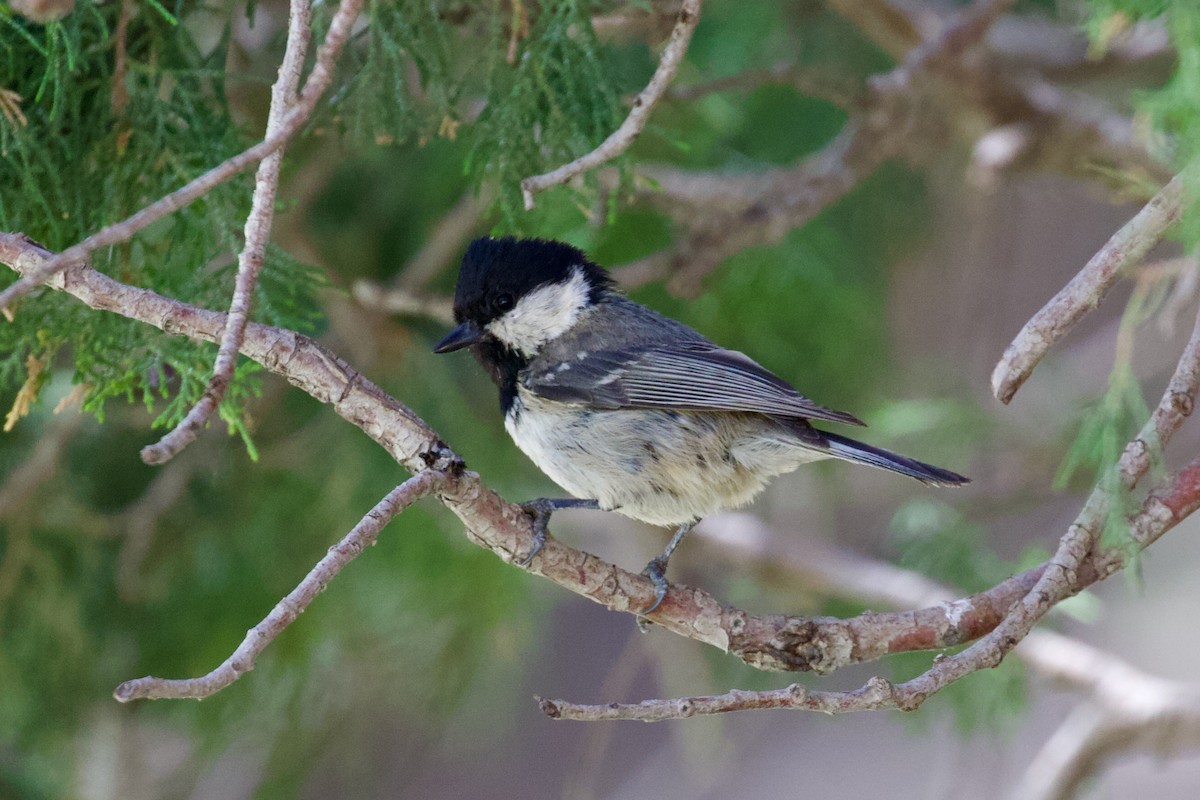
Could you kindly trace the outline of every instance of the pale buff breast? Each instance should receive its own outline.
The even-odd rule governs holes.
[[[758,415],[660,410],[596,410],[578,405],[547,401],[519,387],[517,398],[505,419],[506,428],[519,448],[549,477],[576,497],[599,500],[601,507],[654,525],[677,525],[747,503],[760,492],[770,478],[825,455],[806,448]]]

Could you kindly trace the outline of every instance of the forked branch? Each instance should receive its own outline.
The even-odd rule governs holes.
[[[1066,335],[1081,318],[1096,308],[1124,271],[1138,264],[1161,239],[1180,216],[1185,190],[1182,176],[1176,176],[1106,243],[1067,285],[1028,321],[1005,351],[992,374],[993,393],[1002,403],[1008,403],[1052,346]]]
[[[831,714],[888,709],[915,710],[941,689],[975,671],[996,666],[1009,651],[1024,639],[1035,621],[1053,604],[1048,599],[1064,597],[1080,589],[1056,577],[1040,583],[1048,594],[1044,604],[1037,590],[1031,593],[992,632],[959,654],[935,658],[931,667],[919,677],[897,685],[875,676],[860,688],[849,692],[817,691],[794,683],[782,689],[759,691],[735,690],[719,695],[649,700],[629,704],[611,703],[590,705],[561,700],[538,699],[542,712],[553,718],[582,721],[627,720],[650,722],[755,709],[785,709],[815,711]],[[1145,544],[1149,544],[1200,507],[1200,458],[1169,479],[1151,495],[1130,522],[1132,529],[1145,533]],[[1122,566],[1124,557],[1111,553],[1100,563],[1089,565],[1082,560],[1075,572],[1083,580],[1103,577]],[[1047,565],[1055,569],[1043,571],[1043,575],[1059,576],[1070,563],[1060,553]],[[971,613],[971,608],[959,601],[945,605],[953,612]],[[1074,546],[1075,537],[1063,537]]]
[[[124,682],[114,690],[114,698],[123,703],[138,699],[184,698],[201,699],[212,695],[231,684],[253,668],[258,655],[305,610],[343,568],[375,541],[388,522],[415,501],[436,491],[444,476],[441,471],[427,470],[417,474],[392,490],[364,516],[356,526],[320,560],[296,588],[281,600],[263,620],[248,631],[244,640],[228,659],[206,675],[190,679],[166,679],[149,676]]]

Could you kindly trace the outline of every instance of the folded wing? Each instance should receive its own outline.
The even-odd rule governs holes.
[[[581,354],[574,360],[546,369],[530,368],[522,377],[522,382],[529,390],[548,399],[580,403],[601,409],[650,408],[685,410],[718,410],[755,412],[777,417],[825,420],[856,425],[864,424],[852,415],[817,405],[799,393],[784,381],[740,352],[698,344],[663,348],[615,350]]]

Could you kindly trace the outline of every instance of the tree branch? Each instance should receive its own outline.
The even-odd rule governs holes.
[[[910,20],[897,2],[874,0],[863,3],[838,2],[838,9],[903,61],[894,71],[868,80],[867,91],[857,94],[844,129],[820,151],[788,167],[757,173],[698,172],[663,166],[639,167],[638,172],[650,180],[633,184],[637,198],[668,213],[680,229],[674,246],[619,269],[633,285],[667,278],[669,291],[682,295],[696,294],[704,277],[732,255],[755,246],[777,244],[788,231],[803,226],[888,161],[902,158],[917,164],[946,164],[945,155],[961,138],[976,151],[968,176],[986,187],[1004,169],[1049,170],[1091,180],[1119,178],[1128,187],[1167,183],[1173,174],[1148,146],[1133,122],[1098,99],[1056,86],[1021,59],[1020,35],[988,36],[995,21],[1024,30],[1025,19],[999,15],[1011,4],[979,1],[948,24],[932,14]],[[1087,62],[1085,43],[1077,41],[1066,59],[1072,64]],[[1043,68],[1045,74],[1064,67],[1064,55],[1059,47]]]
[[[341,569],[371,545],[391,519],[417,500],[436,491],[445,476],[437,470],[426,470],[415,475],[391,491],[371,509],[339,543],[333,546],[292,592],[283,598],[261,622],[249,630],[244,640],[227,660],[206,675],[192,679],[172,680],[149,676],[124,682],[114,690],[114,698],[123,704],[138,699],[190,698],[201,699],[212,695],[231,684],[254,667],[257,656],[304,611]]]
[[[1185,192],[1182,177],[1177,175],[1140,211],[1109,240],[1065,287],[1028,321],[1005,351],[992,375],[992,391],[1001,402],[1008,403],[1051,347],[1071,330],[1075,323],[1098,306],[1107,292],[1115,283],[1123,271],[1136,264],[1156,245],[1179,217]]]
[[[868,613],[849,620],[752,614],[723,605],[705,591],[673,585],[661,607],[649,617],[664,628],[719,648],[760,669],[828,672],[849,664],[873,660],[889,653],[945,647],[985,634],[1003,620],[1005,612],[1051,571],[1044,566],[1019,575],[971,598],[922,610],[882,614]],[[415,414],[311,339],[269,326],[249,324],[241,352],[284,377],[362,429],[410,471],[449,470],[459,459]],[[225,315],[200,309],[116,281],[81,265],[55,277],[51,282],[94,308],[112,311],[175,333],[209,341],[218,339]],[[636,612],[648,605],[655,592],[650,580],[551,539],[527,569],[611,609]],[[533,540],[529,516],[484,486],[474,473],[452,473],[443,482],[438,498],[464,522],[468,537],[510,562],[530,550]],[[995,643],[986,641],[987,652],[969,651],[972,661],[955,660],[965,654],[938,661],[936,674],[898,688],[892,699],[898,707],[913,708],[929,694],[974,669],[995,664],[1014,642]],[[1191,496],[1163,496],[1134,521],[1134,537],[1143,547],[1192,510]],[[0,234],[0,261],[25,274],[35,270],[49,254],[20,235]],[[1098,567],[1089,562],[1081,563],[1067,589],[1075,591],[1120,569],[1124,558],[1118,552]],[[879,692],[877,686],[853,698],[836,700],[856,708]],[[1193,490],[1200,498],[1200,465],[1196,465]]]
[[[654,107],[662,97],[679,68],[699,20],[702,0],[683,0],[677,21],[651,80],[633,101],[631,111],[619,127],[594,150],[549,172],[526,178],[520,182],[526,210],[533,210],[535,194],[567,182],[578,175],[595,168],[625,152],[643,129]]]
[[[696,84],[672,87],[666,94],[667,99],[678,102],[689,102],[714,93],[751,90],[763,85],[789,85],[804,94],[827,101],[842,108],[853,107],[861,95],[861,88],[855,80],[827,69],[804,67],[784,62],[767,69],[750,70]]]
[[[669,277],[668,289],[680,295],[695,294],[702,278],[729,257],[752,246],[775,243],[845,195],[887,161],[911,146],[914,131],[930,114],[921,92],[914,91],[920,77],[926,74],[944,74],[985,34],[992,23],[1012,4],[1013,0],[977,0],[943,27],[941,33],[909,51],[902,64],[887,74],[875,76],[841,132],[826,147],[789,168],[751,175],[701,173],[665,167],[639,169],[653,188],[641,192],[642,199],[666,211],[687,228],[687,235],[677,246],[621,268],[622,281],[634,285]]]
[[[1067,679],[1091,692],[1088,700],[1074,710],[1037,754],[1010,796],[1022,800],[1062,800],[1075,796],[1084,780],[1098,771],[1106,759],[1129,750],[1150,750],[1159,754],[1200,747],[1200,688],[1147,675],[1124,662],[1067,637],[1048,635],[1040,648]]]
[[[28,458],[9,472],[0,483],[0,518],[6,518],[28,501],[39,486],[54,476],[58,469],[60,458],[71,436],[79,426],[80,416],[73,413],[67,420],[57,421],[44,429]]]
[[[271,229],[282,160],[285,145],[281,146],[260,162],[256,175],[251,208],[244,227],[244,245],[240,255],[234,291],[214,364],[213,373],[201,397],[178,424],[157,442],[141,449],[142,460],[149,464],[162,464],[176,455],[195,439],[225,396],[232,379]],[[311,35],[310,0],[291,0],[287,43],[277,79],[273,87],[265,134],[268,139],[278,133],[288,111],[294,104]]]
[[[358,281],[353,285],[352,294],[356,302],[366,308],[381,311],[389,314],[424,317],[446,324],[454,324],[454,319],[451,298],[440,296],[427,296],[414,293],[398,286],[389,287],[370,281]]]
[[[916,709],[931,695],[973,671],[997,666],[1055,604],[1123,567],[1125,555],[1118,550],[1107,554],[1102,565],[1089,561],[1112,502],[1113,483],[1101,480],[1047,563],[1008,580],[982,595],[916,612],[908,627],[895,630],[880,627],[871,613],[843,622],[848,626],[865,619],[870,632],[867,642],[905,649],[932,649],[966,620],[987,629],[959,642],[983,635],[968,648],[949,657],[939,657],[925,674],[896,687],[877,677],[855,693],[813,693],[796,686],[760,693],[739,690],[718,696],[672,700],[651,700],[632,705],[593,706],[560,701],[544,701],[541,709],[551,717],[580,720],[621,718],[650,721],[763,707],[817,710],[832,713],[880,708]],[[1111,468],[1120,491],[1131,491],[1191,412],[1200,383],[1200,313],[1193,332],[1155,412]],[[1130,522],[1131,536],[1139,548],[1144,548],[1200,506],[1200,462],[1198,458],[1147,499]],[[833,640],[829,631],[836,630],[837,622],[825,625],[820,649],[854,656],[857,642]],[[1019,601],[998,607],[981,600],[1005,586],[1020,589]],[[943,616],[929,613],[939,608]]]
[[[333,66],[361,9],[363,0],[342,0],[332,18],[325,40],[317,52],[316,61],[296,103],[287,114],[276,133],[140,210],[124,220],[104,228],[42,263],[36,273],[25,276],[0,292],[0,310],[6,309],[12,302],[67,268],[84,263],[90,254],[98,249],[127,240],[159,219],[185,207],[278,149],[299,131],[314,110],[318,101],[333,77]]]
[[[1037,612],[1042,600],[1035,589],[991,633],[959,653],[949,656],[939,655],[925,673],[905,683],[894,684],[880,677],[872,677],[862,688],[847,692],[815,691],[794,683],[783,689],[759,691],[735,690],[719,695],[645,701],[638,703],[593,705],[538,698],[542,711],[552,718],[585,721],[622,719],[649,722],[762,708],[805,710],[834,714],[883,709],[915,710],[935,693],[972,672],[998,665],[1006,653],[1018,644],[1039,616]],[[1196,459],[1161,486],[1145,503],[1131,521],[1131,529],[1144,531],[1147,543],[1156,539],[1200,506],[1200,459]],[[1074,585],[1067,584],[1066,592],[1077,592],[1084,583],[1103,578],[1123,562],[1124,555],[1114,553],[1107,556],[1101,569],[1081,560]],[[943,604],[949,614],[970,613],[971,609],[964,600]],[[1045,575],[1058,572],[1046,567],[1061,566],[1062,556],[1057,556],[1037,571]],[[1055,579],[1044,583],[1047,594],[1062,591],[1064,581]],[[1063,540],[1074,540],[1070,533]]]

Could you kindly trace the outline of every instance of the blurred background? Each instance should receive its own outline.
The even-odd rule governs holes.
[[[968,489],[941,491],[847,464],[819,464],[780,479],[742,516],[715,518],[672,560],[672,577],[755,613],[857,614],[865,601],[820,580],[821,560],[843,552],[917,572],[967,593],[1044,559],[1171,375],[1196,310],[1189,230],[1151,255],[1161,274],[1132,311],[1127,280],[1052,353],[1009,407],[992,398],[989,375],[1010,339],[1190,155],[1182,64],[1200,51],[1200,14],[1182,1],[1141,20],[1142,3],[1018,2],[961,62],[913,77],[911,108],[842,159],[854,178],[837,192],[804,183],[815,163],[880,107],[869,87],[961,9],[955,2],[709,1],[678,77],[627,158],[522,210],[518,181],[587,151],[614,129],[652,72],[679,5],[661,2],[427,2],[368,3],[327,104],[289,151],[256,319],[309,332],[417,412],[495,489],[513,501],[559,493],[505,436],[494,387],[469,356],[434,356],[462,249],[477,234],[522,233],[569,240],[622,277],[633,297],[760,361],[818,402],[866,419],[869,441],[972,476]],[[1006,798],[1080,695],[1062,691],[1011,657],[999,669],[970,676],[907,716],[754,712],[652,725],[554,722],[541,715],[533,695],[603,703],[804,683],[824,689],[854,689],[875,673],[900,680],[927,669],[932,654],[912,654],[823,677],[761,674],[712,649],[633,622],[515,569],[470,543],[452,515],[430,500],[403,513],[260,658],[254,671],[209,700],[116,704],[110,693],[119,681],[145,674],[184,678],[210,671],[404,473],[380,448],[308,396],[245,363],[218,423],[166,467],[146,467],[138,456],[202,391],[215,349],[177,340],[49,294],[24,301],[0,332],[0,409],[12,409],[0,446],[0,796],[19,798],[497,797],[646,798],[768,797],[788,793],[945,798]],[[244,147],[261,131],[286,29],[286,3],[77,2],[0,10],[0,102],[0,225],[60,250]],[[1191,567],[1200,556],[1197,523],[1187,522],[1149,550],[1132,570],[1071,601],[1047,623],[1157,676],[1192,681],[1200,644],[1187,624],[1200,598]],[[251,184],[244,177],[95,260],[109,275],[208,307],[226,306]],[[1200,756],[1122,756],[1088,785],[1093,797],[1194,797],[1200,784]],[[556,536],[635,570],[661,549],[668,533],[594,511],[555,514]],[[738,199],[765,182],[813,199],[765,229]],[[1165,466],[1181,466],[1200,436],[1185,426]],[[764,536],[810,571],[764,556]],[[330,11],[317,6],[318,37]]]

